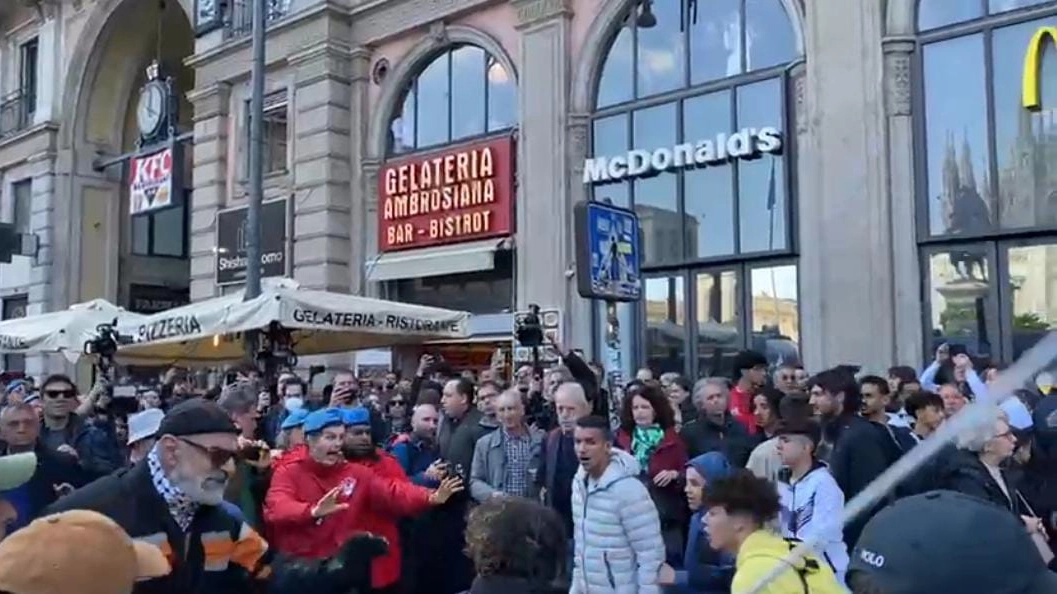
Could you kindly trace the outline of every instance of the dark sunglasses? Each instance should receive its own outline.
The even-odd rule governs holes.
[[[402,400],[393,400],[389,401],[389,406],[393,407],[398,406],[405,406],[406,402]]]
[[[75,398],[77,394],[76,390],[45,390],[44,395],[48,398],[61,398],[70,399]]]
[[[233,451],[215,447],[208,447],[187,439],[178,437],[180,441],[191,446],[195,449],[207,456],[215,468],[220,468],[225,465],[238,454]]]

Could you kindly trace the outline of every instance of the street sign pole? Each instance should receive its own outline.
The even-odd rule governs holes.
[[[247,259],[246,282],[244,295],[246,300],[256,298],[261,293],[261,212],[263,196],[263,107],[265,56],[265,24],[266,0],[253,0],[252,44],[253,56],[251,79],[252,87],[250,110],[249,183],[247,218]]]

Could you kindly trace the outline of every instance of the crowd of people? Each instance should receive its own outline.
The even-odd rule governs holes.
[[[845,504],[974,399],[984,398],[998,372],[944,346],[922,372],[896,366],[879,376],[845,365],[810,374],[797,365],[771,365],[761,353],[743,350],[734,357],[734,378],[690,378],[641,368],[632,382],[612,390],[602,367],[570,351],[551,369],[456,371],[427,354],[410,377],[360,378],[348,370],[330,370],[330,383],[318,391],[295,373],[283,373],[269,385],[252,366],[242,367],[222,389],[197,393],[185,372],[173,370],[160,390],[115,399],[104,380],[83,396],[66,375],[7,385],[0,422],[0,593],[58,594],[74,588],[94,594],[228,594],[265,586],[276,592],[420,594],[564,593],[577,594],[911,594],[943,591],[1022,594],[1057,593],[1057,524],[1057,394],[1048,373],[994,407],[988,430],[962,436],[860,517],[841,523]],[[807,555],[790,555],[802,540],[817,544]],[[77,572],[96,563],[104,576]],[[82,567],[67,574],[54,570],[68,563]]]

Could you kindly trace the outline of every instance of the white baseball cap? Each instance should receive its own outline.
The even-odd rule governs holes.
[[[131,445],[138,441],[155,436],[164,417],[164,412],[159,409],[154,408],[133,414],[128,417],[128,444]]]

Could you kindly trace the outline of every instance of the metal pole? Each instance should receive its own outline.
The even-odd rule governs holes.
[[[264,92],[266,0],[249,0],[253,5],[252,42],[253,56],[251,80],[252,90],[250,109],[249,176],[249,190],[247,216],[247,261],[245,299],[253,299],[261,294],[261,224],[260,217],[263,194],[263,96]]]

